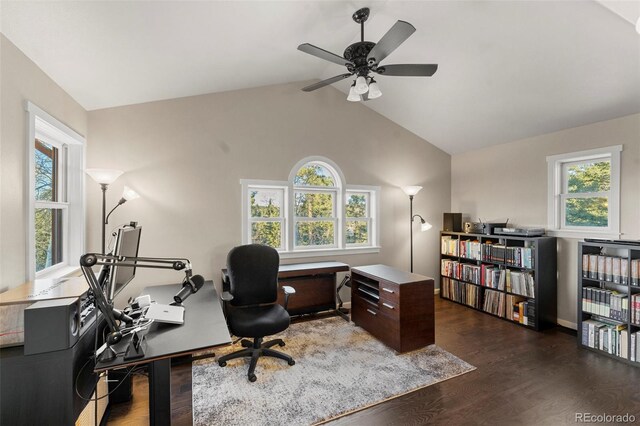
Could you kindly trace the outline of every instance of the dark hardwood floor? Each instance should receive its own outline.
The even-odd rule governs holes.
[[[619,415],[629,413],[640,423],[640,368],[636,368],[577,347],[575,334],[560,327],[539,333],[440,299],[436,297],[436,344],[478,368],[475,371],[386,402],[339,419],[331,423],[335,425],[400,425],[423,424],[552,425],[575,424],[576,413]],[[134,380],[134,397],[132,403],[120,404],[112,407],[108,424],[137,425],[148,424],[148,399],[146,378],[138,375]],[[172,423],[176,425],[191,425],[191,369],[188,364],[172,368]]]

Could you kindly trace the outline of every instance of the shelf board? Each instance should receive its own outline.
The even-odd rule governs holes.
[[[593,281],[591,282],[601,283],[619,286],[628,287],[629,285],[630,284],[622,283],[618,283],[611,281],[606,280],[602,280],[595,278],[591,278],[582,276],[581,278],[584,280]]]

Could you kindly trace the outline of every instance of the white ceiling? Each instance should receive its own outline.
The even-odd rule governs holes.
[[[327,78],[344,72],[344,68],[297,51],[297,44],[308,42],[341,55],[345,47],[359,38],[359,28],[350,18],[358,7],[371,7],[371,16],[365,27],[365,39],[376,42],[399,18],[412,23],[418,30],[383,63],[439,63],[438,71],[432,78],[379,77],[378,82],[384,96],[364,104],[447,152],[456,153],[640,112],[640,35],[633,29],[639,1],[628,2],[558,1],[421,1],[337,1],[179,2],[133,1],[38,2],[1,0],[1,31],[67,92],[88,110],[281,83]],[[346,94],[350,80],[333,85]]]

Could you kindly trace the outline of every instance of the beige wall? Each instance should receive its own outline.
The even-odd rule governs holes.
[[[405,269],[409,268],[409,199],[398,187],[405,185],[421,185],[425,188],[415,197],[414,210],[434,224],[434,230],[422,233],[415,227],[415,271],[430,276],[438,275],[438,235],[443,211],[448,211],[450,204],[450,156],[364,106],[347,102],[344,94],[330,87],[309,94],[299,90],[305,83],[293,83],[93,111],[89,113],[90,140],[87,161],[87,167],[118,167],[126,172],[108,191],[109,204],[115,204],[125,183],[139,192],[141,197],[122,206],[113,214],[110,226],[136,220],[143,225],[141,255],[184,256],[192,260],[195,272],[219,282],[219,270],[224,266],[228,250],[241,243],[241,179],[287,180],[292,167],[304,157],[315,155],[328,157],[340,167],[348,184],[381,185],[381,250],[379,254],[340,256],[286,261],[338,260],[354,265],[382,263]],[[178,272],[139,270],[136,278],[118,301],[137,293],[148,283],[174,283],[182,277]],[[99,187],[90,183],[87,186],[89,247],[95,250],[99,248]]]
[[[22,284],[26,276],[26,230],[28,213],[26,208],[27,146],[27,114],[25,110],[25,102],[29,100],[83,136],[87,134],[87,112],[6,38],[0,34],[0,182],[0,291]]]
[[[623,145],[621,160],[621,231],[625,239],[640,239],[640,113],[630,116],[565,130],[519,141],[464,153],[452,156],[452,211],[460,211],[475,222],[479,216],[484,220],[503,219],[509,218],[511,224],[526,226],[540,225],[546,227],[547,219],[547,156],[614,145]],[[560,238],[558,245],[558,320],[563,325],[575,324],[577,312],[577,240]]]

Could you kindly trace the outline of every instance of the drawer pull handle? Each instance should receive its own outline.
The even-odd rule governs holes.
[[[376,312],[373,311],[369,309],[367,309],[367,313],[368,312],[373,315],[375,316],[376,314],[377,316]]]
[[[394,293],[394,291],[390,289],[383,287],[382,289],[387,292],[390,293]]]
[[[394,309],[394,306],[383,302],[383,306],[384,306],[390,309]]]

